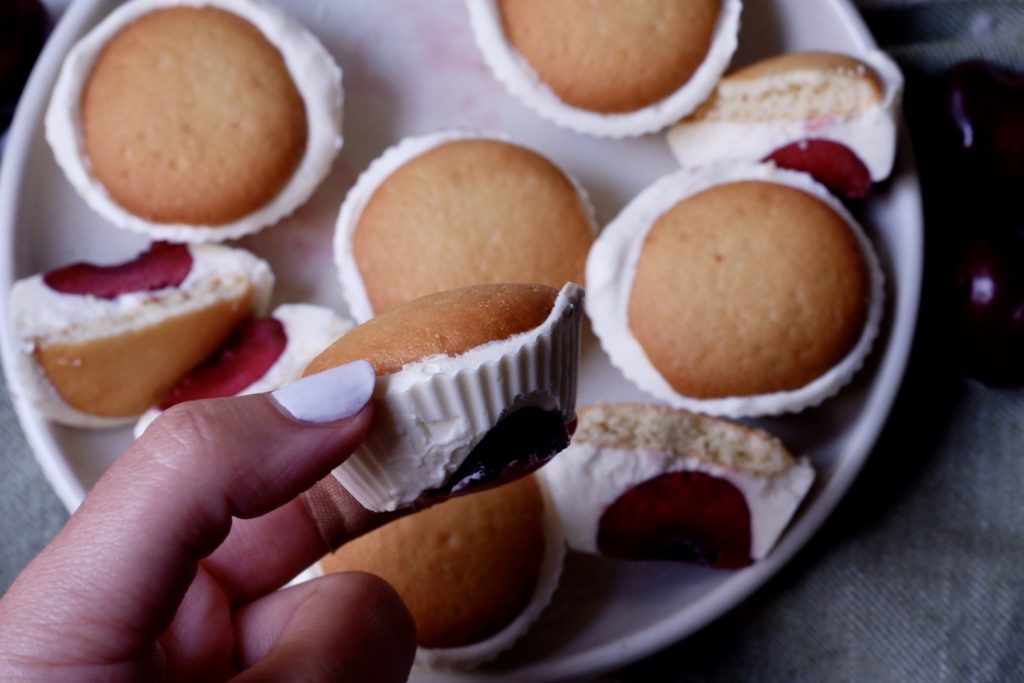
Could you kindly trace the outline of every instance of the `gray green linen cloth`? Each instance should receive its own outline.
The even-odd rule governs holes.
[[[990,388],[960,377],[943,341],[948,332],[941,323],[933,271],[928,278],[915,348],[899,398],[881,438],[854,487],[819,533],[778,575],[750,599],[708,627],[671,648],[608,677],[617,681],[859,681],[1000,682],[1024,679],[1024,390]],[[858,4],[877,39],[907,69],[909,98],[933,75],[959,60],[978,56],[1024,70],[1024,0],[859,0]],[[29,451],[3,386],[0,398],[0,590],[5,590],[24,565],[60,528],[67,516]],[[915,119],[930,112],[909,105],[910,129],[916,133]],[[935,242],[926,230],[929,255]],[[916,146],[929,144],[915,135]]]

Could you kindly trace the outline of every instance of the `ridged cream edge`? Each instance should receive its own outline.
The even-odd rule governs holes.
[[[544,505],[543,523],[545,542],[544,553],[538,573],[538,580],[530,600],[520,614],[502,630],[483,641],[460,647],[444,648],[417,648],[415,665],[430,668],[453,668],[462,669],[474,667],[492,660],[512,647],[529,629],[550,603],[558,587],[563,568],[566,551],[566,542],[559,519],[549,493],[540,478],[537,479]]]
[[[578,133],[614,139],[637,136],[658,131],[686,116],[707,98],[728,66],[737,47],[742,7],[742,0],[724,0],[707,56],[689,80],[666,98],[635,111],[616,114],[605,114],[578,108],[564,102],[541,81],[533,69],[506,38],[496,0],[466,0],[475,39],[485,61],[495,77],[511,94],[542,117],[560,126]]]
[[[583,289],[568,283],[561,291],[548,319],[534,330],[471,350],[454,361],[460,367],[432,373],[427,379],[404,386],[403,373],[430,373],[431,365],[439,362],[436,356],[414,363],[391,375],[377,377],[374,425],[365,441],[351,457],[332,472],[336,478],[367,510],[388,511],[414,503],[422,494],[443,484],[490,429],[509,413],[529,405],[559,411],[567,422],[575,415],[576,375],[579,358]]]
[[[723,161],[699,167],[685,167],[658,180],[635,197],[602,232],[592,248],[586,264],[587,310],[595,333],[613,365],[642,390],[674,407],[717,416],[734,418],[767,416],[798,412],[817,405],[838,393],[862,367],[879,332],[884,306],[884,275],[874,248],[861,227],[846,208],[821,185],[804,173],[779,169],[773,165],[736,161]],[[635,267],[643,241],[658,217],[682,199],[719,184],[743,180],[759,180],[784,184],[808,193],[825,203],[848,224],[859,245],[869,272],[871,300],[864,328],[857,342],[841,361],[818,377],[797,389],[757,395],[702,399],[680,394],[659,374],[630,330],[626,313]]]

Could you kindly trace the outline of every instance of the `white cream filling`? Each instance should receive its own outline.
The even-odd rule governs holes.
[[[283,323],[286,339],[286,346],[279,357],[264,375],[235,395],[248,395],[272,391],[300,377],[310,362],[334,341],[352,328],[353,322],[324,307],[307,304],[284,304],[277,307],[270,316]],[[137,439],[145,430],[163,411],[155,407],[145,411],[132,430]]]
[[[499,632],[480,642],[458,647],[444,648],[418,648],[415,660],[417,666],[436,668],[469,668],[492,660],[522,637],[549,604],[558,586],[566,552],[566,544],[561,525],[550,496],[542,484],[541,489],[544,502],[543,530],[544,536],[544,553],[538,573],[537,583],[528,604],[512,621]]]
[[[820,403],[838,392],[861,367],[877,335],[883,311],[884,277],[878,259],[869,240],[846,208],[823,187],[806,174],[777,168],[773,165],[733,161],[715,163],[700,167],[685,167],[655,182],[628,204],[600,235],[591,250],[586,265],[587,295],[586,308],[595,332],[612,363],[631,381],[648,393],[674,407],[725,417],[750,417],[795,412]],[[758,180],[783,184],[806,192],[824,202],[849,225],[861,248],[870,276],[870,303],[864,330],[855,345],[840,362],[804,386],[791,390],[756,395],[701,399],[680,394],[660,375],[631,331],[628,321],[629,298],[638,260],[647,234],[658,218],[681,200],[714,186],[742,180]]]
[[[576,284],[566,284],[544,323],[532,330],[483,345],[455,357],[436,355],[407,365],[396,373],[377,377],[375,423],[361,448],[332,473],[364,507],[373,510],[391,510],[415,502],[424,492],[442,485],[472,450],[503,417],[523,407],[538,406],[545,410],[558,410],[566,422],[574,416],[583,289]]]
[[[897,65],[882,51],[874,50],[860,58],[872,67],[884,83],[883,100],[874,107],[850,117],[837,117],[808,121],[731,122],[727,121],[685,121],[667,131],[667,140],[673,153],[683,166],[697,166],[720,160],[735,160],[760,161],[779,148],[804,139],[815,138],[833,141],[848,147],[864,162],[873,180],[878,181],[888,177],[894,165],[903,86],[903,77]]]
[[[660,130],[690,113],[707,98],[728,66],[737,47],[742,0],[724,0],[714,29],[711,43],[705,59],[687,82],[676,91],[660,101],[632,112],[607,114],[577,108],[566,103],[541,81],[535,71],[508,40],[503,27],[497,0],[467,0],[471,23],[476,41],[486,62],[496,78],[515,97],[542,116],[561,126],[580,133],[613,138],[636,136]]]
[[[815,474],[807,459],[803,458],[782,473],[767,478],[723,468],[696,457],[685,457],[672,452],[646,449],[628,450],[575,442],[539,471],[557,510],[569,547],[579,551],[599,555],[597,544],[600,520],[607,508],[629,490],[662,474],[687,471],[702,472],[728,481],[742,493],[749,509],[751,528],[751,559],[762,559],[776,543],[812,484]]]
[[[367,294],[352,248],[353,235],[366,205],[379,187],[391,174],[410,160],[447,143],[464,140],[490,140],[511,144],[517,144],[503,134],[479,131],[449,129],[404,139],[386,150],[368,166],[348,193],[340,209],[334,236],[334,256],[343,295],[350,313],[357,322],[365,322],[375,315]],[[578,196],[593,234],[597,234],[598,230],[594,210],[585,190],[576,178],[555,163],[556,168],[570,181]]]
[[[50,383],[33,355],[38,344],[59,343],[76,343],[137,330],[157,323],[168,318],[188,314],[222,301],[241,296],[247,287],[252,289],[252,308],[258,314],[265,312],[275,280],[267,263],[247,251],[215,245],[194,245],[188,247],[193,259],[192,267],[181,285],[147,292],[132,292],[109,299],[88,295],[64,294],[46,285],[41,274],[17,281],[10,291],[10,306],[13,328],[16,332],[19,346],[14,365],[27,398],[42,414],[59,423],[88,428],[104,428],[130,423],[135,417],[108,418],[89,415],[67,405]]]
[[[59,165],[74,188],[93,209],[117,226],[142,233],[152,238],[183,242],[217,241],[236,238],[275,223],[304,203],[327,174],[342,143],[342,101],[341,70],[317,38],[281,9],[265,0],[134,0],[117,8],[74,46],[65,59],[48,106],[45,120],[46,136]],[[304,154],[290,180],[270,202],[250,214],[229,223],[205,226],[153,222],[132,214],[115,202],[104,187],[92,174],[83,139],[80,105],[82,91],[94,64],[107,42],[129,23],[155,10],[179,6],[219,8],[238,15],[253,24],[280,52],[304,103],[307,118],[308,136]]]
[[[240,296],[248,286],[253,288],[253,310],[264,312],[269,301],[274,279],[268,264],[249,252],[217,245],[194,245],[187,247],[192,257],[192,268],[180,285],[151,291],[125,293],[112,298],[62,293],[46,285],[41,274],[17,281],[11,289],[12,312],[15,326],[21,340],[42,338],[48,341],[79,342],[141,328],[168,317],[200,309],[220,300]]]

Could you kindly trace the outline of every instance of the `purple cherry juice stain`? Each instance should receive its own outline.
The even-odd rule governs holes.
[[[443,485],[424,494],[424,498],[429,501],[502,484],[527,475],[538,469],[569,444],[570,432],[559,411],[550,411],[535,407],[526,407],[512,413],[500,421],[469,454],[457,470]]]
[[[700,472],[675,472],[661,475],[640,484],[627,491],[607,508],[600,519],[597,543],[600,552],[609,557],[637,560],[670,560],[696,563],[716,568],[738,568],[752,563],[751,550],[750,513],[743,494],[727,480]]]
[[[94,296],[109,299],[128,293],[152,291],[181,285],[191,270],[194,258],[186,245],[163,242],[154,242],[147,251],[130,261],[112,266],[102,266],[81,262],[47,272],[43,276],[44,283],[51,288],[62,293]]]
[[[283,324],[275,318],[248,318],[239,327],[220,350],[178,382],[159,407],[163,411],[179,403],[192,400],[233,396],[263,377],[284,351],[287,344],[287,337]]]

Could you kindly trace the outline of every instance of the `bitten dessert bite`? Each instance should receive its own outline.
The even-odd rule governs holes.
[[[583,291],[578,285],[568,284],[559,292],[543,285],[481,285],[433,294],[395,308],[351,330],[316,358],[305,371],[307,375],[363,358],[373,365],[377,375],[373,426],[364,443],[333,474],[364,507],[377,512],[425,502],[525,475],[543,464],[567,444],[574,415]]]
[[[641,404],[604,404],[581,408],[571,445],[539,473],[558,512],[569,546],[575,550],[623,559],[688,561],[719,568],[739,568],[764,557],[776,543],[814,481],[814,471],[805,458],[797,461],[777,439],[766,433],[726,421],[666,407]]]
[[[456,131],[444,131],[404,140],[372,163],[346,197],[338,218],[335,236],[335,257],[349,310],[358,322],[416,298],[444,290],[479,284],[538,283],[559,289],[567,282],[581,282],[587,253],[597,230],[584,191],[574,179],[536,152],[495,137]]]
[[[317,39],[282,10],[263,0],[134,0],[119,7],[75,45],[64,62],[46,116],[46,136],[65,175],[90,206],[114,224],[155,238],[190,242],[226,240],[254,232],[286,216],[306,200],[327,173],[341,144],[341,71]]]
[[[220,346],[244,318],[265,312],[274,278],[266,262],[243,250],[210,245],[187,246],[158,243],[134,260],[113,267],[79,263],[15,282],[11,292],[11,310],[20,350],[14,361],[28,400],[47,418],[68,425],[95,428],[113,426],[134,420],[148,408],[159,403],[184,375]]]
[[[781,167],[808,172],[839,195],[858,199],[867,196],[872,181],[886,179],[893,167],[903,79],[898,67],[884,52],[875,50],[861,58],[825,52],[800,52],[768,58],[725,76],[705,103],[667,133],[672,151],[683,165],[698,165],[725,159],[756,161],[770,159]]]
[[[736,48],[742,2],[736,0],[474,0],[467,0],[476,41],[490,69],[509,92],[543,117],[577,132],[606,137],[635,136],[659,130],[688,114],[706,98],[726,68]]]
[[[324,307],[307,304],[284,304],[279,306],[266,318],[251,317],[244,320],[221,347],[176,384],[158,405],[146,411],[135,425],[134,434],[138,438],[153,420],[165,410],[179,403],[192,400],[270,392],[299,377],[312,359],[353,326],[351,321]]]
[[[533,476],[480,493],[445,501],[428,509],[400,519],[348,543],[320,562],[324,572],[365,571],[391,582],[414,617],[417,633],[417,664],[438,667],[470,667],[491,660],[520,638],[551,600],[557,586],[565,554],[564,540],[553,508]]]
[[[843,205],[806,174],[781,170],[769,164],[728,162],[681,170],[654,183],[629,204],[598,238],[587,261],[588,311],[596,333],[615,366],[642,389],[676,407],[731,417],[769,415],[799,411],[834,395],[862,365],[876,335],[882,311],[883,276],[870,242]]]

